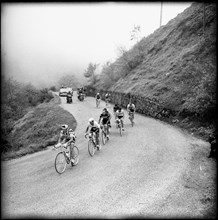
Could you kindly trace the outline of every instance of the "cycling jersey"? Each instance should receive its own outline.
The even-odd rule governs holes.
[[[94,125],[91,125],[89,122],[86,130],[86,134],[89,130],[89,132],[98,132],[100,128],[100,125],[95,121],[94,120]]]
[[[96,95],[96,99],[100,99],[100,95]]]
[[[105,124],[108,122],[109,122],[110,118],[111,118],[111,114],[109,112],[107,113],[102,113],[100,116],[99,122],[102,117],[102,123]]]
[[[127,110],[133,112],[135,111],[135,105],[133,103],[132,105],[128,104],[127,106]]]
[[[118,106],[114,106],[114,108],[113,109],[115,113],[119,108]]]
[[[61,130],[60,135],[60,141],[63,142],[61,141],[68,142],[72,137],[74,141],[75,141],[76,136],[74,134],[76,133],[72,132],[69,132],[68,128],[66,131]]]
[[[121,119],[122,118],[124,117],[124,111],[122,109],[121,111],[117,110],[116,113],[117,118]]]

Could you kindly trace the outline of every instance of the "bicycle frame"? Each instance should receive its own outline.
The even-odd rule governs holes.
[[[120,132],[120,136],[122,136],[122,130],[121,119],[119,118],[116,119],[117,127],[118,128]]]
[[[100,107],[100,99],[96,99],[96,106],[97,108]]]
[[[96,148],[96,136],[95,132],[90,132],[89,135],[89,139],[94,145]]]

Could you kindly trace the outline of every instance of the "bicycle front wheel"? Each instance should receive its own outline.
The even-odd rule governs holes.
[[[72,150],[72,159],[74,159],[74,162],[71,161],[71,166],[74,166],[78,164],[79,162],[79,150],[75,145]]]
[[[88,151],[90,155],[90,156],[94,156],[95,152],[95,149],[94,144],[90,139],[88,142]]]
[[[65,171],[67,163],[66,160],[65,156],[63,152],[59,152],[56,157],[55,160],[55,169],[57,173],[61,174]]]
[[[102,133],[101,137],[102,135],[102,142],[104,146],[106,142],[106,137],[105,130],[102,130],[101,135]]]

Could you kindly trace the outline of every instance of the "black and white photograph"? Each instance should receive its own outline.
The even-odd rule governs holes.
[[[94,2],[1,2],[1,219],[171,219],[217,219],[217,142],[217,65],[216,37],[217,31],[217,6],[215,2],[149,1],[140,2],[128,1]]]

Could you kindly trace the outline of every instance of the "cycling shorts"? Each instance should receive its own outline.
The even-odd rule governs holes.
[[[124,117],[122,116],[117,116],[118,119],[122,119]]]

